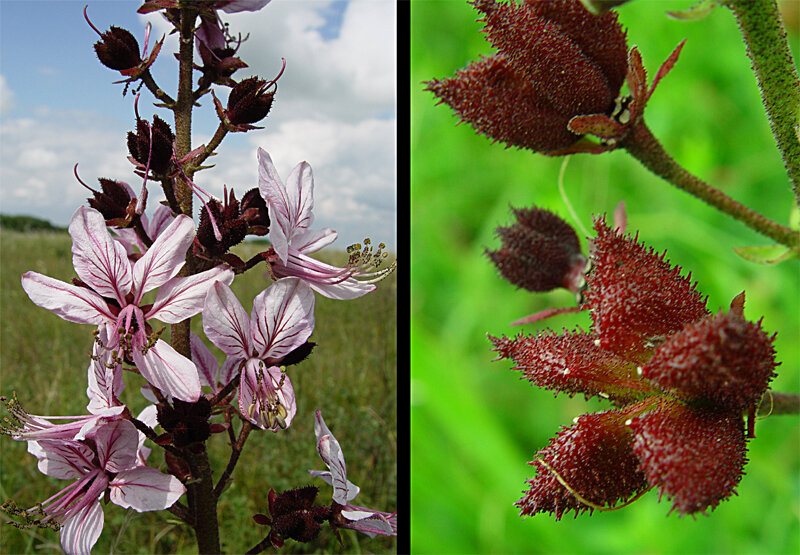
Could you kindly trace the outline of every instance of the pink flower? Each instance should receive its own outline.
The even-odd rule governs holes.
[[[270,224],[270,239],[277,258],[270,261],[272,270],[277,277],[296,276],[304,280],[317,292],[329,298],[338,299],[351,299],[359,297],[374,290],[374,284],[393,270],[393,266],[379,271],[374,271],[380,264],[385,255],[382,251],[382,245],[374,255],[369,247],[362,252],[353,251],[347,265],[342,269],[321,262],[307,256],[334,242],[338,234],[331,229],[314,230],[310,229],[313,219],[313,176],[309,163],[303,162],[294,167],[285,185],[281,180],[268,153],[259,147],[258,151],[259,167],[259,188],[268,205]]]
[[[138,433],[129,421],[121,420],[101,426],[93,436],[93,442],[40,440],[39,470],[46,475],[61,479],[74,479],[73,483],[40,504],[46,516],[39,522],[55,520],[63,525],[60,535],[62,548],[69,554],[89,554],[100,535],[103,525],[103,512],[99,500],[107,491],[111,501],[124,508],[132,508],[138,512],[167,509],[187,490],[179,480],[150,467],[137,465]]]
[[[238,370],[241,374],[239,386],[239,407],[241,414],[263,429],[280,430],[289,426],[297,410],[291,381],[277,366],[286,356],[306,342],[314,329],[314,296],[309,286],[298,278],[284,278],[275,282],[254,299],[252,312],[249,316],[229,287],[222,283],[215,284],[208,293],[203,312],[203,327],[207,337],[228,356],[219,374],[229,381]],[[216,380],[209,376],[206,380],[213,387]],[[195,349],[202,353],[196,341]]]
[[[229,283],[234,279],[232,269],[222,266],[188,277],[174,278],[185,262],[185,253],[194,238],[194,224],[189,217],[182,215],[176,217],[141,258],[132,265],[123,246],[111,237],[100,212],[81,206],[73,216],[69,229],[73,242],[73,263],[81,285],[68,284],[34,272],[24,273],[21,285],[34,303],[53,312],[67,321],[111,327],[106,348],[130,358],[147,381],[164,392],[182,400],[196,401],[202,393],[195,365],[161,339],[152,340],[148,335],[148,319],[155,318],[170,324],[177,323],[198,313],[209,288],[218,280]],[[160,287],[153,305],[142,305],[142,298],[145,293]]]
[[[348,480],[345,461],[340,445],[326,425],[319,410],[316,410],[315,430],[318,451],[329,470],[325,471],[308,470],[312,476],[321,478],[327,483],[333,486],[333,501],[340,514],[331,517],[331,523],[337,526],[356,530],[364,533],[371,537],[378,535],[397,535],[396,512],[387,513],[353,505],[348,503],[358,495],[360,488]]]

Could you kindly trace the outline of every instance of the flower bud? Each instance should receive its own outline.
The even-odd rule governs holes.
[[[101,34],[101,40],[94,44],[95,51],[101,63],[110,69],[120,71],[127,70],[135,67],[142,63],[138,42],[134,36],[128,31],[119,27],[111,26],[109,30]]]
[[[576,515],[586,511],[592,512],[595,507],[583,503],[575,494],[596,506],[604,506],[626,500],[649,487],[644,474],[638,469],[639,461],[633,452],[631,444],[631,430],[624,424],[625,416],[615,410],[580,416],[573,426],[562,429],[546,448],[538,452],[539,457],[530,463],[537,468],[537,476],[528,481],[530,488],[516,504],[520,509],[520,515],[532,515],[543,512],[553,513],[556,521],[572,509]]]
[[[244,220],[248,226],[248,233],[260,236],[266,235],[269,231],[270,222],[269,218],[267,205],[258,188],[253,188],[243,196],[240,206],[240,211]]]
[[[205,441],[210,435],[210,426],[208,420],[211,414],[211,408],[209,400],[201,396],[197,402],[185,402],[175,398],[172,402],[173,406],[166,404],[159,404],[157,408],[158,412],[158,423],[171,435],[172,443],[177,447],[183,447],[193,443]]]
[[[632,419],[629,425],[634,434],[633,450],[641,462],[641,468],[651,483],[658,486],[660,495],[673,500],[673,509],[682,514],[690,514],[714,508],[733,493],[743,474],[743,467],[746,461],[746,444],[742,416],[725,411],[695,410],[674,401],[665,403],[658,409]]]
[[[100,212],[106,221],[117,220],[117,221],[124,220],[128,214],[128,208],[130,207],[131,201],[135,199],[129,186],[126,184],[106,178],[99,178],[102,192],[91,189],[94,197],[87,199],[90,206]]]
[[[772,342],[775,336],[769,337],[762,329],[760,323],[751,323],[732,311],[727,313],[721,313],[687,326],[667,339],[663,344],[656,348],[654,355],[643,368],[643,377],[651,380],[663,389],[673,391],[676,396],[687,401],[704,401],[739,412],[759,401],[774,375],[773,370],[776,366]]]
[[[174,136],[169,125],[155,114],[152,125],[142,119],[137,119],[137,133],[129,132],[127,136],[128,148],[132,158],[143,167],[149,166],[150,171],[156,175],[165,175],[169,173],[172,161]],[[150,138],[152,128],[152,149]]]
[[[229,248],[243,241],[247,233],[248,225],[240,213],[240,203],[236,199],[232,189],[224,204],[215,199],[209,200],[207,207],[203,207],[200,212],[200,222],[197,232],[197,239],[206,250],[207,255],[214,258],[223,256]],[[221,241],[216,238],[209,215],[210,210],[221,236]]]
[[[581,252],[579,240],[573,228],[554,213],[535,207],[528,209],[511,209],[518,223],[511,226],[497,228],[497,234],[501,240],[501,248],[496,251],[485,251],[504,278],[514,284],[530,291],[548,291],[562,286],[577,294],[584,282],[583,274],[587,261]]]
[[[578,115],[611,112],[627,72],[627,47],[625,33],[613,13],[595,17],[577,0],[552,0],[500,3],[493,0],[474,0],[474,7],[483,14],[487,39],[498,49],[497,53],[474,63],[451,78],[430,81],[427,88],[479,132],[509,145],[554,155],[574,144],[581,136],[568,130],[569,120]]]
[[[273,84],[254,77],[243,80],[234,86],[229,95],[226,114],[231,124],[236,125],[256,123],[266,117],[273,103],[275,90],[266,90]]]

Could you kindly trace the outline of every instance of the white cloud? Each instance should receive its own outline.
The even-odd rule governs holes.
[[[4,76],[0,73],[0,116],[5,115],[12,110],[15,104],[15,98],[14,93],[7,84]]]
[[[224,183],[235,188],[238,197],[257,184],[256,146],[267,149],[284,178],[301,159],[310,162],[315,175],[315,227],[331,227],[340,232],[339,247],[362,240],[366,235],[395,247],[395,2],[388,0],[350,1],[344,11],[338,36],[326,40],[319,28],[325,24],[324,12],[332,2],[314,1],[274,0],[261,11],[222,15],[234,33],[251,34],[239,53],[250,66],[234,75],[239,78],[255,75],[268,79],[279,73],[281,56],[287,59],[286,74],[280,79],[275,104],[262,130],[231,136],[218,148],[219,155],[208,160],[217,167],[197,174],[198,185],[219,197]],[[80,161],[80,176],[94,188],[98,176],[128,181],[138,191],[141,184],[126,157],[125,132],[131,130],[98,114],[77,114],[50,108],[34,112],[28,119],[4,120],[0,125],[0,211],[38,215],[63,226],[89,193],[72,176],[72,166]],[[174,35],[168,35],[157,64],[168,65],[177,42]],[[156,39],[169,30],[161,15],[150,16]],[[211,131],[198,122],[194,145],[208,140]],[[150,188],[150,205],[161,198],[154,183]],[[214,113],[210,100],[204,97],[200,111]],[[5,107],[6,90],[4,81],[0,81]]]

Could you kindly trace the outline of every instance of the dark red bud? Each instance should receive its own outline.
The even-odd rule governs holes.
[[[726,412],[718,412],[692,409],[678,402],[667,402],[658,409],[631,420],[630,427],[634,433],[633,451],[641,461],[641,467],[650,483],[658,487],[660,495],[673,500],[673,509],[682,514],[690,514],[715,508],[720,502],[730,497],[743,474],[743,467],[746,461],[746,444],[742,416]]]
[[[248,233],[260,236],[266,235],[269,231],[270,222],[266,203],[260,193],[259,188],[253,188],[244,195],[241,202],[240,209],[243,219],[248,223]]]
[[[582,415],[572,427],[562,429],[546,448],[538,452],[539,457],[530,463],[537,468],[537,476],[528,481],[530,488],[516,504],[520,509],[520,515],[531,515],[543,512],[552,513],[557,521],[567,512],[574,511],[576,515],[586,511],[592,512],[595,508],[580,501],[575,493],[587,501],[598,506],[610,505],[630,498],[649,487],[643,473],[637,469],[639,462],[631,447],[632,432],[624,423],[626,416],[618,410]],[[557,478],[556,473],[569,487],[565,487]]]
[[[100,212],[103,216],[105,220],[124,219],[127,214],[127,210],[132,198],[127,188],[120,182],[105,178],[98,178],[99,182],[101,186],[102,192],[93,191],[93,198],[87,199],[90,206]]]
[[[130,69],[139,65],[142,61],[140,55],[139,46],[137,40],[129,31],[112,25],[110,29],[101,35],[101,40],[94,44],[94,48],[97,55],[102,64],[111,69],[119,71]]]
[[[275,83],[269,83],[256,77],[252,77],[243,80],[234,86],[229,95],[226,114],[231,124],[238,125],[255,123],[266,117],[272,105],[274,98],[274,90],[267,90]]]
[[[733,311],[710,316],[685,328],[670,337],[656,349],[652,358],[643,368],[643,376],[651,380],[664,389],[673,391],[676,396],[687,401],[701,400],[739,412],[758,401],[775,375],[773,371],[776,366],[775,353],[772,343],[774,336],[770,337],[763,331],[760,324],[747,321]]]
[[[152,173],[156,175],[166,175],[171,168],[172,161],[174,136],[169,125],[156,115],[151,124],[141,119],[137,120],[137,133],[129,132],[127,138],[128,148],[131,155],[136,161],[144,166],[148,165]],[[152,150],[150,146],[151,127],[152,125]]]
[[[564,287],[577,293],[584,281],[582,273],[587,261],[581,252],[579,240],[573,228],[558,216],[551,212],[537,207],[526,209],[511,209],[518,223],[505,227],[499,227],[496,232],[501,241],[501,248],[497,251],[485,251],[506,280],[522,288],[536,292],[548,291],[558,287]]]

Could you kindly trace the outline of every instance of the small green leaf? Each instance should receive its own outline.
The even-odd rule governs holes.
[[[775,264],[793,259],[800,258],[800,247],[789,247],[782,245],[772,245],[768,246],[762,246],[740,247],[734,248],[734,251],[743,258],[749,261],[761,264]]]
[[[691,7],[684,10],[672,11],[667,11],[666,14],[671,18],[684,21],[697,21],[706,17],[719,3],[715,0],[702,0]]]

